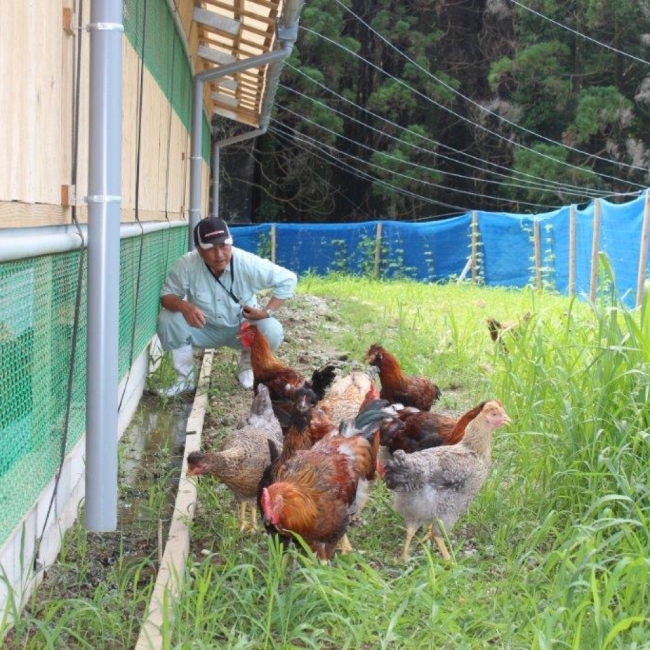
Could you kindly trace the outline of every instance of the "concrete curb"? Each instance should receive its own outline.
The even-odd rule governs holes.
[[[180,481],[169,533],[157,579],[135,650],[157,650],[164,647],[163,630],[169,632],[173,624],[173,606],[183,587],[190,540],[189,525],[193,518],[196,505],[197,491],[195,482],[186,478],[188,454],[200,449],[206,408],[208,404],[208,390],[214,354],[214,350],[205,350],[193,406],[186,425],[186,439]]]

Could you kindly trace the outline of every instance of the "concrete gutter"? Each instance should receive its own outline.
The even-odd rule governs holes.
[[[214,354],[214,350],[205,350],[193,406],[186,425],[186,439],[179,487],[168,537],[153,593],[135,650],[156,650],[168,647],[170,640],[164,638],[163,630],[172,629],[174,604],[183,590],[189,552],[190,536],[189,526],[193,518],[196,506],[197,492],[195,481],[186,477],[188,453],[200,450],[205,413],[208,405],[208,391]]]

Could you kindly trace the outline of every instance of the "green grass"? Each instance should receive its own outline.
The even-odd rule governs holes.
[[[266,536],[240,535],[230,492],[210,480],[199,481],[199,506],[193,527],[193,551],[185,590],[175,608],[175,624],[166,637],[166,648],[649,648],[650,487],[650,307],[628,312],[610,299],[591,305],[550,294],[449,284],[381,283],[344,277],[328,278],[306,277],[300,283],[300,293],[325,297],[336,306],[312,321],[312,340],[359,363],[369,344],[379,342],[397,355],[407,371],[431,376],[444,392],[439,408],[460,412],[489,397],[501,398],[514,424],[496,433],[490,479],[449,538],[455,564],[444,564],[435,547],[414,543],[412,558],[405,564],[397,559],[403,542],[404,528],[382,483],[375,486],[361,523],[349,530],[352,544],[365,552],[335,558],[329,566],[320,566],[309,554],[295,549],[282,555]],[[519,338],[508,343],[509,354],[500,352],[488,337],[485,318],[514,319],[529,311],[534,315]],[[52,600],[52,611],[42,615],[70,626],[76,611],[90,628],[111,623],[95,619],[93,597],[71,603]],[[128,606],[150,588],[126,577],[116,581],[115,608],[133,628]],[[34,631],[31,647],[42,647],[56,628],[51,622],[46,632]],[[219,403],[212,408],[221,409],[228,392],[220,388]]]

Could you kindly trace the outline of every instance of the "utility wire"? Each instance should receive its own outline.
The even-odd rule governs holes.
[[[353,140],[335,132],[285,107],[278,103],[277,107],[300,119],[313,125],[335,136],[372,152],[377,153],[389,159],[394,160],[402,164],[425,170],[431,173],[437,173],[437,170],[400,158],[384,152],[378,152],[371,147]],[[385,172],[409,179],[411,182],[415,182],[454,193],[465,194],[490,200],[494,200],[495,197],[479,193],[475,191],[449,187],[434,182],[412,177],[408,175],[389,169],[368,161],[362,161],[366,164],[377,168]],[[515,201],[504,199],[499,199],[503,201],[514,202],[524,205],[535,207],[549,208],[551,206],[525,201]],[[352,157],[352,155],[342,152],[344,155]],[[355,157],[356,161],[361,159]]]
[[[402,130],[434,145],[440,146],[447,150],[489,166],[504,170],[505,175],[492,170],[492,174],[504,176],[513,175],[522,176],[522,182],[526,182],[525,178],[531,178],[547,186],[555,186],[560,191],[571,191],[577,194],[581,192],[584,188],[541,178],[528,173],[512,169],[494,162],[488,161],[469,153],[461,151],[423,135],[372,112],[365,108],[338,94],[333,90],[304,73],[287,62],[285,65],[326,91],[357,109],[378,119],[394,127]],[[478,167],[466,162],[447,157],[437,152],[440,157],[457,162],[472,169],[483,170],[483,167]],[[599,189],[593,192],[600,193]]]
[[[375,64],[367,60],[334,40],[304,26],[299,26],[303,31],[319,37],[363,61],[386,76],[392,79],[426,101],[465,122],[489,134],[510,144],[530,152],[536,156],[547,159],[555,164],[589,173],[595,176],[621,182],[620,178],[597,172],[591,169],[585,169],[543,153],[525,145],[518,143],[507,137],[491,130],[458,113],[415,89],[404,81],[387,72]],[[647,174],[647,169],[620,163],[571,148],[539,135],[515,124],[490,111],[472,100],[467,99],[483,112],[494,115],[499,119],[544,140],[571,150],[591,158],[603,160],[611,164],[645,171]],[[645,186],[629,181],[625,181],[630,185],[634,185],[643,190]],[[453,91],[458,95],[458,91]]]
[[[481,110],[493,116],[503,122],[530,135],[578,154],[620,166],[625,168],[642,171],[647,174],[647,168],[614,161],[578,149],[544,136],[515,123],[500,115],[491,111],[472,99],[466,96],[423,67],[398,48],[339,0],[334,1],[347,11],[369,30],[379,38],[394,51],[426,75],[440,84],[448,90]],[[536,152],[539,156],[541,152]],[[475,126],[481,126],[475,123]],[[525,146],[519,144],[516,146]]]
[[[343,152],[330,145],[324,144],[305,134],[293,132],[290,136],[275,129],[270,129],[275,133],[281,133],[288,142],[298,141],[315,148],[319,150],[335,160],[340,164],[344,165],[347,170],[364,179],[379,183],[383,186],[391,190],[425,202],[444,207],[450,208],[455,211],[462,212],[470,211],[470,208],[442,202],[413,192],[392,184],[385,180],[362,171],[356,167],[336,157],[340,155],[343,155],[350,159],[364,164],[368,166],[377,168],[383,171],[388,171],[380,166]],[[421,182],[406,175],[391,171],[392,175],[405,177],[410,181]],[[285,129],[286,127],[282,123],[272,118],[272,121],[276,122]],[[335,154],[329,153],[326,149],[333,150]]]
[[[502,186],[514,187],[528,190],[535,189],[542,192],[556,193],[560,191],[567,192],[588,198],[592,198],[593,194],[605,195],[608,193],[600,190],[594,190],[592,194],[586,193],[584,187],[556,183],[539,178],[537,182],[518,183],[511,180],[506,182],[488,178],[479,178],[449,171],[435,170],[439,173],[448,176],[466,179],[471,181]],[[400,139],[332,107],[297,90],[281,84],[282,88],[335,113],[381,135],[421,152],[441,158],[448,161],[462,164],[472,169],[484,172],[483,168],[460,161],[440,153]],[[384,120],[413,135],[419,135],[389,121]],[[492,173],[503,178],[510,178],[505,174],[497,172]],[[369,111],[365,112],[381,120],[385,119]],[[431,143],[439,145],[437,141],[424,138]]]
[[[391,184],[380,178],[366,172],[362,171],[350,164],[338,159],[335,154],[326,151],[324,147],[331,149],[337,154],[341,153],[333,147],[326,145],[322,147],[317,144],[310,143],[308,136],[289,136],[283,133],[274,127],[270,127],[269,132],[283,143],[293,144],[302,142],[305,146],[301,147],[306,151],[327,163],[349,172],[358,177],[364,180],[376,183],[390,190],[416,200],[438,206],[446,207],[452,209],[454,212],[447,215],[436,215],[439,216],[451,216],[469,211],[469,208],[461,207],[455,205],[449,204],[417,194],[405,189]],[[314,152],[314,149],[321,152],[326,158],[323,157]]]
[[[557,26],[599,46],[603,47],[613,52],[645,65],[650,66],[650,62],[625,52],[603,42],[597,40],[549,17],[515,0],[508,0],[523,9]]]

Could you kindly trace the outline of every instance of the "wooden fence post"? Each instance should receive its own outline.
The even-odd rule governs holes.
[[[533,223],[534,241],[535,272],[536,282],[536,290],[542,290],[542,277],[541,266],[542,262],[541,257],[541,248],[540,225],[539,221],[535,220]]]
[[[271,260],[274,264],[276,260],[276,225],[274,222],[271,226],[271,231],[270,235],[271,239]]]
[[[649,228],[650,214],[650,190],[646,190],[645,195],[644,209],[640,247],[638,272],[637,277],[637,288],[636,303],[637,307],[641,305],[643,299],[645,283],[648,251]]]
[[[376,232],[375,248],[374,257],[374,261],[373,278],[378,280],[379,276],[381,256],[382,227],[382,223],[380,221],[377,225]]]
[[[575,293],[576,256],[576,205],[570,205],[569,222],[569,249],[568,294],[571,298]]]
[[[601,208],[599,199],[595,199],[594,208],[593,237],[592,235],[591,266],[590,289],[590,301],[595,302],[597,291],[598,265],[598,254],[601,216]]]
[[[478,279],[478,264],[477,260],[478,254],[478,216],[476,211],[472,211],[471,232],[471,272],[472,282],[476,283]]]

